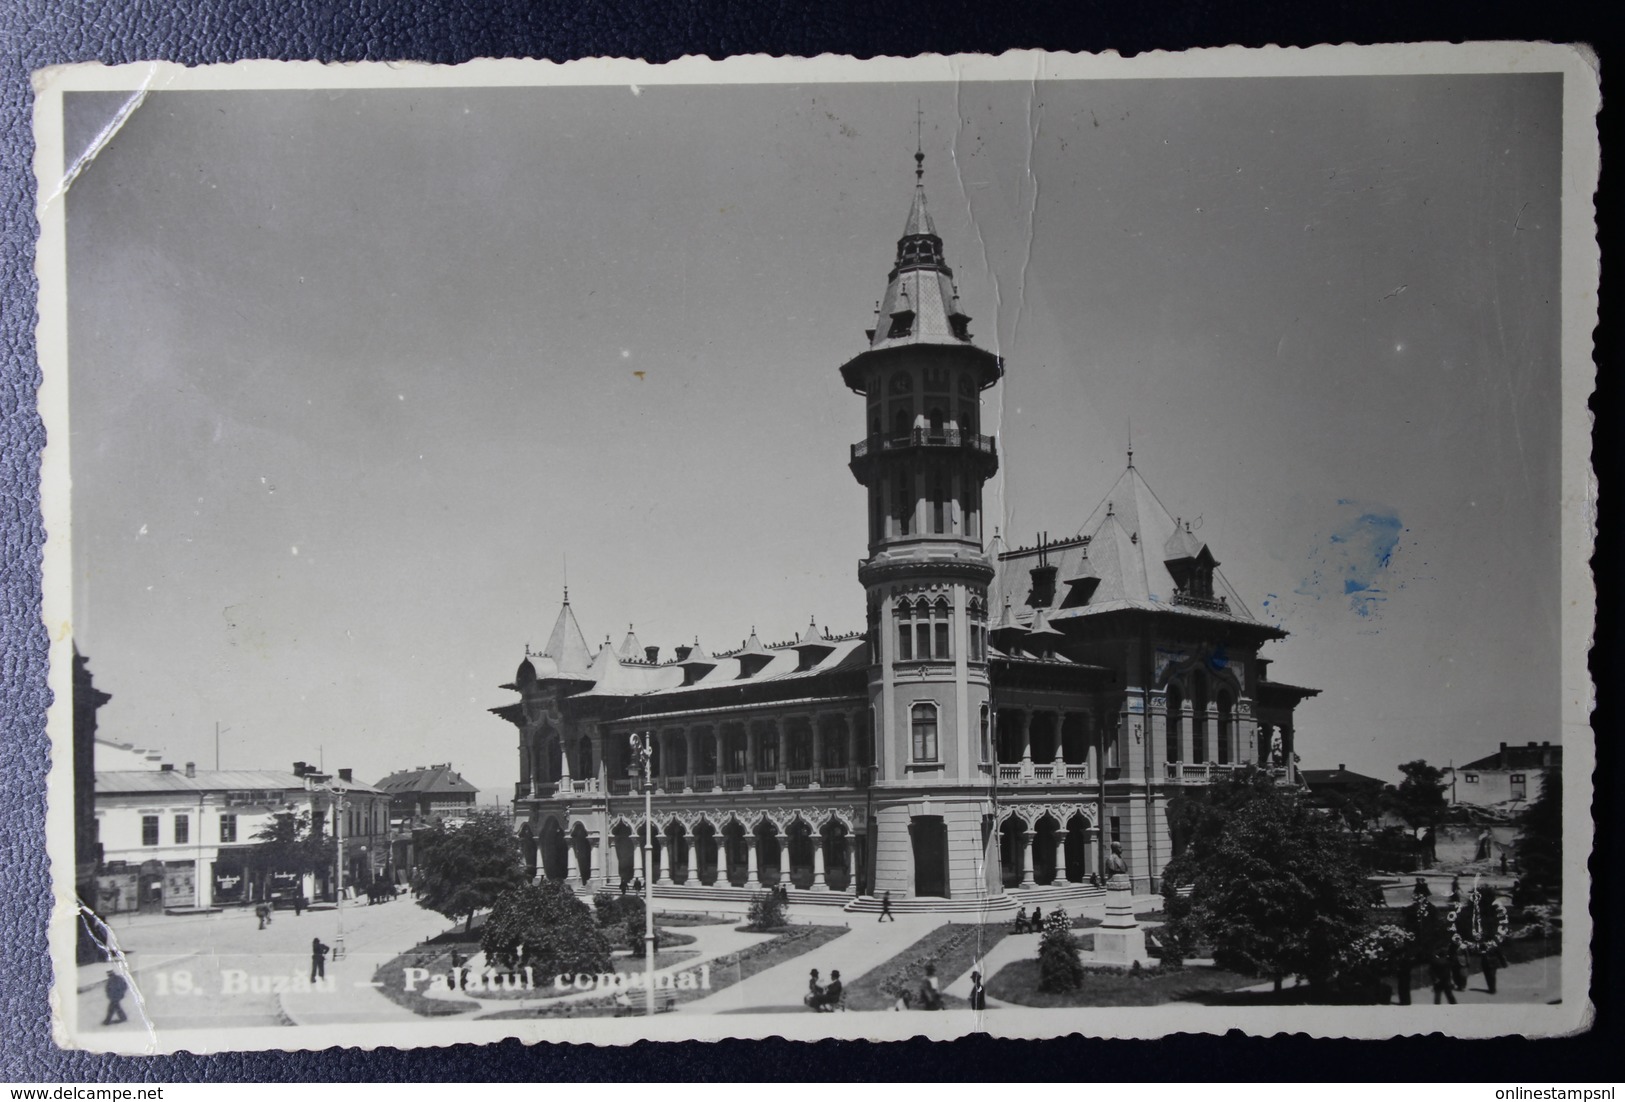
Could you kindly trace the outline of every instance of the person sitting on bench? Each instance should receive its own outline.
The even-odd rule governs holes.
[[[821,1012],[833,1012],[841,1003],[844,997],[842,984],[839,970],[831,970],[830,982],[816,998],[812,1004],[815,1010]]]
[[[1028,928],[1028,919],[1025,907],[1022,906],[1013,920],[1012,925],[1012,932],[1018,934],[1027,932]]]

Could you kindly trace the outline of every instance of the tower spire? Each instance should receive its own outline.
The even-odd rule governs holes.
[[[917,125],[917,146],[914,158],[916,162],[916,188],[923,188],[923,102],[917,99],[916,121]]]

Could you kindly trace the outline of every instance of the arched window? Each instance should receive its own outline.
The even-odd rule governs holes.
[[[1177,686],[1171,686],[1168,691],[1166,700],[1167,718],[1166,760],[1170,762],[1183,761],[1183,695]]]
[[[907,394],[913,391],[913,377],[908,371],[899,370],[893,374],[890,381],[890,390],[892,394]]]
[[[968,606],[969,632],[969,650],[968,657],[971,662],[986,662],[986,634],[985,611],[979,598],[972,598]]]
[[[951,639],[952,635],[952,612],[946,598],[938,598],[933,608],[933,657],[939,661],[952,659]]]
[[[931,644],[931,615],[929,602],[923,596],[917,603],[915,609],[915,652],[918,659],[927,659],[932,657]]]
[[[900,441],[907,441],[910,436],[913,425],[913,417],[911,411],[905,407],[899,406],[893,412],[893,437]]]
[[[990,721],[990,706],[984,703],[980,710],[979,731],[980,761],[985,764],[990,762],[991,756]]]
[[[912,535],[916,502],[911,476],[901,473],[897,477],[894,504],[894,512],[898,526],[898,535],[903,536]]]
[[[941,439],[945,437],[945,415],[942,407],[932,407],[928,414],[929,434],[934,439]]]
[[[897,624],[897,661],[909,661],[914,658],[913,607],[906,599],[898,603],[893,613]]]
[[[934,762],[938,760],[937,719],[937,709],[934,703],[923,702],[912,705],[911,712],[912,748],[912,760],[916,762]]]
[[[959,424],[962,434],[978,434],[978,405],[968,402],[960,405]]]
[[[872,415],[871,422],[871,435],[878,436],[881,434],[881,419],[878,411]]]
[[[943,477],[939,472],[933,475],[931,495],[932,531],[935,534],[942,534],[946,532],[947,511],[946,494]]]
[[[1223,765],[1232,761],[1232,718],[1233,702],[1229,690],[1221,690],[1217,699],[1217,737],[1216,760]]]

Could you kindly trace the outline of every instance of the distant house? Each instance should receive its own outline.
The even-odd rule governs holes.
[[[1560,769],[1562,764],[1562,746],[1547,742],[1530,741],[1523,745],[1512,745],[1502,742],[1497,753],[1442,771],[1451,803],[1485,807],[1508,805],[1509,810],[1518,810],[1538,795],[1541,781],[1548,771]]]
[[[1346,801],[1358,807],[1375,809],[1377,799],[1385,783],[1380,779],[1347,770],[1346,765],[1340,763],[1335,769],[1300,769],[1299,775],[1312,800],[1324,806],[1329,806]]]
[[[415,866],[413,835],[415,830],[438,822],[458,822],[474,812],[478,789],[453,770],[450,762],[391,773],[374,786],[390,798],[390,845],[392,865],[404,877]]]
[[[450,762],[396,772],[380,780],[375,787],[391,797],[391,820],[409,820],[415,825],[428,825],[437,819],[445,820],[466,818],[474,809],[479,790],[453,770]]]

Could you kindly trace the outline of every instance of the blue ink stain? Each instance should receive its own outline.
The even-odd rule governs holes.
[[[1404,527],[1393,510],[1341,498],[1337,504],[1358,508],[1358,515],[1325,536],[1325,546],[1312,553],[1311,571],[1294,592],[1318,599],[1340,589],[1343,596],[1348,597],[1350,610],[1360,618],[1375,619],[1387,597],[1382,582],[1393,561]]]

